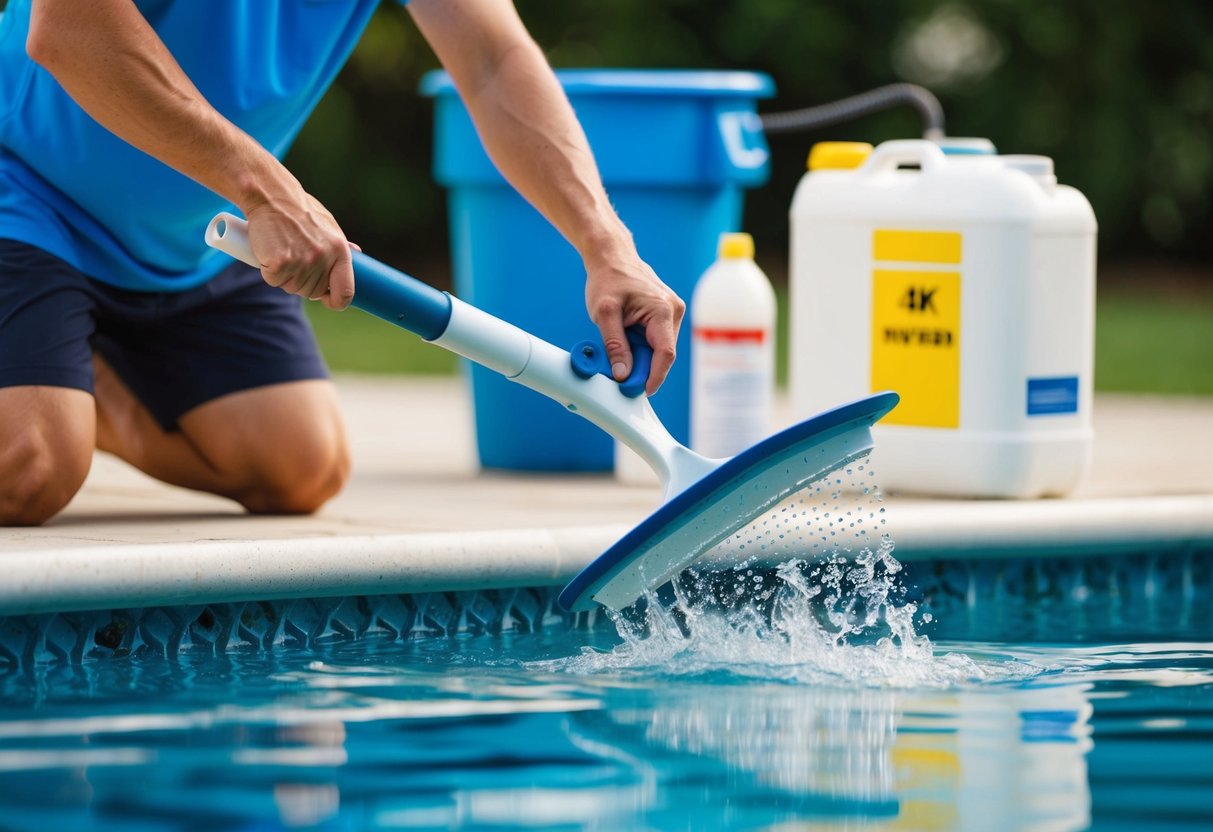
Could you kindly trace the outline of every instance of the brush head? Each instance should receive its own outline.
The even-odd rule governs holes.
[[[872,447],[871,427],[900,401],[896,393],[884,392],[827,411],[775,434],[735,456],[665,502],[657,510],[579,573],[561,592],[557,601],[568,611],[591,610],[596,602],[617,611],[631,605],[647,590],[663,585],[709,550],[794,493],[839,468],[867,455]]]

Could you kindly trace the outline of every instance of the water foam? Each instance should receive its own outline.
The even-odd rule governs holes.
[[[863,465],[855,465],[796,495],[721,544],[702,566],[688,571],[662,592],[649,592],[635,608],[610,614],[622,642],[610,651],[586,648],[578,655],[546,664],[548,668],[583,674],[635,671],[680,676],[724,674],[735,678],[907,688],[1022,679],[1039,672],[1025,663],[981,660],[959,653],[939,651],[917,627],[930,621],[906,595],[893,540],[881,530],[886,521],[880,493]]]

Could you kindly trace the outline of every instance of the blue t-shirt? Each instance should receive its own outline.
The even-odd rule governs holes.
[[[0,17],[0,237],[29,243],[56,255],[90,277],[115,286],[140,291],[177,291],[195,287],[217,274],[231,259],[205,247],[201,237],[212,215],[231,206],[209,190],[117,138],[80,109],[49,73],[34,63],[25,52],[31,0],[11,0]],[[136,5],[207,101],[280,159],[347,59],[380,0],[139,0]]]

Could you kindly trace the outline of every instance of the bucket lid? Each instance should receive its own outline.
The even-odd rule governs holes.
[[[771,77],[763,73],[739,71],[607,69],[565,69],[554,72],[567,93],[582,95],[626,93],[632,95],[667,95],[717,97],[768,98],[774,95],[775,87]],[[457,92],[450,75],[441,69],[424,74],[420,86],[421,93],[428,96],[453,95]]]

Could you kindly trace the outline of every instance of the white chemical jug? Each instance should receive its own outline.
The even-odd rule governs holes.
[[[877,147],[832,143],[815,147],[791,208],[790,315],[790,386],[796,419],[883,388],[898,391],[902,403],[876,426],[872,468],[884,490],[967,497],[1029,497],[1067,494],[1080,483],[1090,464],[1093,355],[1096,221],[1088,201],[1075,189],[1057,184],[1051,160],[1041,156],[947,155],[934,142],[890,141]]]

